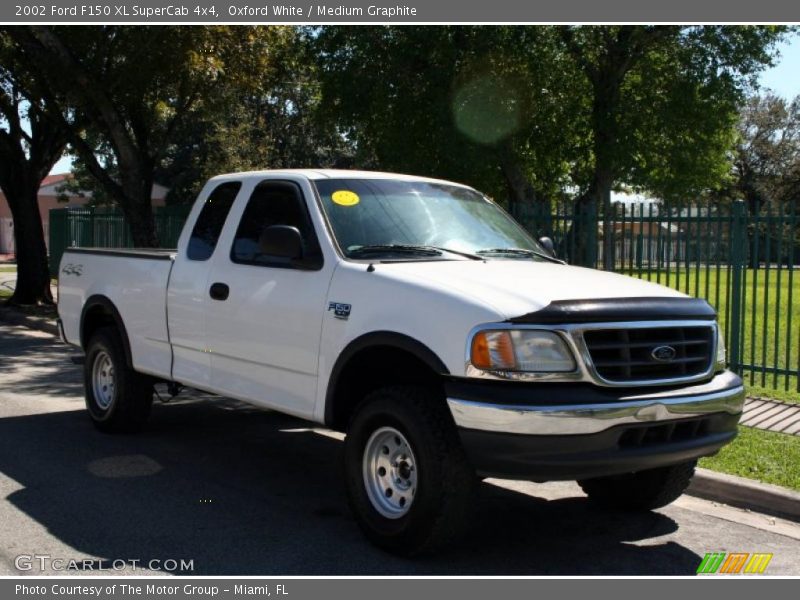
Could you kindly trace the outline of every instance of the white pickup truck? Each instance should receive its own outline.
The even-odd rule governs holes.
[[[371,541],[395,553],[410,554],[431,551],[445,544],[467,525],[478,478],[492,476],[536,481],[577,480],[591,501],[624,510],[651,510],[675,500],[688,485],[698,457],[713,454],[734,438],[745,398],[741,379],[724,368],[725,353],[713,310],[706,302],[642,280],[563,264],[488,198],[470,187],[444,181],[385,173],[321,170],[284,170],[228,174],[211,179],[198,197],[175,250],[68,249],[60,262],[59,325],[63,339],[84,349],[86,406],[94,423],[104,432],[141,429],[149,414],[156,382],[196,388],[311,420],[345,433],[344,454],[347,494],[357,521]]]

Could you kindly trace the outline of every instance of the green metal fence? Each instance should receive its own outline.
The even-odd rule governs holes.
[[[607,226],[612,233],[611,262],[616,272],[656,282],[709,301],[717,310],[728,349],[729,366],[744,376],[752,394],[779,395],[795,401],[800,399],[800,201],[748,209],[741,201],[730,204],[671,207],[654,204],[614,205],[606,220],[591,208],[576,212],[571,204],[514,214],[533,234],[552,236],[559,256],[573,263],[599,268],[604,264],[603,229]],[[55,274],[65,247],[71,246],[106,247],[132,247],[128,226],[119,210],[106,208],[69,208],[50,211],[50,250],[51,272]],[[175,247],[190,207],[180,206],[155,209],[156,230],[162,247]]]
[[[129,248],[133,246],[129,228],[121,211],[117,208],[97,207],[72,207],[49,210],[49,239],[50,271],[56,277],[59,264],[65,248],[72,247]],[[154,216],[157,236],[162,248],[173,248],[177,246],[178,238],[191,207],[186,206],[155,207]]]
[[[717,310],[728,349],[728,360],[731,368],[743,375],[753,394],[777,395],[793,400],[800,400],[800,258],[800,201],[749,208],[741,202],[670,207],[654,204],[615,204],[606,220],[591,210],[576,215],[572,205],[515,215],[533,234],[552,236],[560,257],[572,262],[598,268],[603,267],[603,229],[608,226],[612,233],[611,262],[614,271],[666,285],[693,296],[707,299]],[[575,251],[580,239],[588,246],[583,253]]]

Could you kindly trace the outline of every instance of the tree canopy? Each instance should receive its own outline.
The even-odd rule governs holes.
[[[571,119],[582,98],[574,91],[575,74],[567,68],[568,57],[558,51],[555,30],[544,27],[452,27],[329,27],[319,30],[315,46],[320,60],[324,111],[341,126],[343,135],[353,142],[358,165],[455,179],[470,183],[500,199],[510,198],[512,204],[548,199],[567,184],[570,166],[576,159],[577,131]]]
[[[127,216],[136,245],[156,245],[150,198],[154,180],[170,188],[170,202],[190,201],[204,179],[219,172],[257,168],[346,166],[407,172],[463,181],[489,193],[518,215],[532,207],[545,214],[555,199],[574,197],[577,210],[592,209],[608,215],[611,189],[625,187],[646,191],[672,202],[731,184],[735,153],[740,111],[760,72],[774,60],[776,45],[790,30],[779,26],[579,26],[183,27],[100,26],[61,28],[38,26],[5,28],[14,58],[9,72],[18,71],[23,98],[64,131],[76,160],[77,186],[92,189],[97,199],[118,204]],[[575,239],[587,249],[587,236],[574,230]]]
[[[752,213],[757,212],[759,207],[771,202],[778,204],[798,199],[800,195],[800,95],[790,101],[769,92],[762,95],[752,96],[744,107],[738,127],[738,136],[734,161],[736,188]]]
[[[69,133],[70,146],[81,164],[124,211],[136,245],[157,245],[150,202],[154,174],[186,147],[189,140],[180,138],[179,133],[191,132],[197,123],[207,123],[213,113],[220,121],[233,88],[240,94],[260,95],[265,82],[276,67],[275,51],[293,36],[293,29],[277,27],[123,27],[119,26],[54,28],[42,26],[31,26],[23,28],[8,28],[8,32],[18,45],[20,56],[30,71],[40,74],[38,81],[47,83],[27,90],[29,95],[44,102],[52,118],[59,120]]]
[[[456,178],[509,200],[509,206],[547,203],[564,191],[577,195],[579,202],[608,212],[611,189],[624,185],[646,190],[668,200],[690,196],[721,185],[730,174],[738,111],[759,72],[772,62],[775,45],[787,31],[780,27],[615,26],[459,27],[332,27],[320,29],[315,37],[322,66],[323,103],[356,147],[356,157],[362,164]]]

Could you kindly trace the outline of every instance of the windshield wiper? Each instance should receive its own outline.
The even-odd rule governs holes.
[[[387,244],[383,245],[368,245],[360,246],[347,251],[352,258],[359,255],[378,254],[411,254],[425,256],[442,256],[442,251],[432,247],[420,245]]]
[[[484,260],[483,257],[467,252],[437,246],[419,245],[390,244],[384,245],[367,245],[358,247],[349,251],[350,257],[361,254],[384,253],[403,253],[416,254],[426,256],[439,256],[444,252],[461,256],[474,260]]]
[[[472,260],[484,260],[484,258],[476,254],[459,250],[456,250],[444,247],[436,246],[430,246],[430,248],[468,258]]]
[[[476,251],[476,255],[491,256],[507,256],[530,257],[534,256],[542,258],[552,262],[562,263],[562,261],[554,257],[534,250],[519,248],[491,248]]]

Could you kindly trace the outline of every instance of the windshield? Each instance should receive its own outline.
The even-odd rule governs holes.
[[[370,254],[402,254],[417,249],[422,257],[448,252],[507,258],[541,259],[546,253],[528,233],[496,205],[476,191],[456,186],[429,182],[385,179],[327,179],[314,181],[338,243],[345,255],[350,258],[365,258]]]

